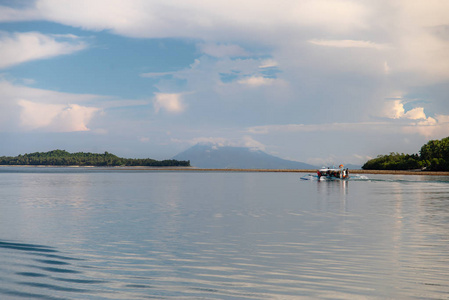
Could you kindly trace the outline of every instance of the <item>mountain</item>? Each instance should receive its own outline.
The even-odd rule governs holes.
[[[228,146],[220,147],[212,145],[206,145],[198,144],[173,157],[173,159],[180,160],[190,160],[190,164],[195,167],[204,168],[230,168],[253,169],[314,169],[317,167],[304,163],[282,159],[268,154],[262,151],[243,147],[232,147]]]
[[[352,170],[360,170],[362,169],[362,165],[350,164],[344,164],[344,167]]]

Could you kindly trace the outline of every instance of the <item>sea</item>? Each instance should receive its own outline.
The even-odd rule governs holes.
[[[0,299],[449,299],[449,176],[369,175],[344,181],[325,181],[301,180],[302,173],[125,170],[92,168],[0,167]]]

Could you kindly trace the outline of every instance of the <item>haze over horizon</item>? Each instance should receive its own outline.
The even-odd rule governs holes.
[[[72,152],[110,152],[122,157],[170,158],[198,143],[256,148],[282,158],[317,165],[333,162],[360,164],[373,157],[391,152],[416,153],[429,139],[441,139],[449,135],[449,1],[394,1],[314,0],[282,1],[218,1],[69,0],[2,0],[0,7],[0,156],[63,149]]]

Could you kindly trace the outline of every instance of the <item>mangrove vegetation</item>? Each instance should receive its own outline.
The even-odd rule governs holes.
[[[0,165],[27,165],[68,166],[96,166],[100,167],[125,166],[138,166],[165,167],[180,166],[185,167],[190,166],[190,161],[180,161],[171,159],[158,161],[150,158],[140,159],[122,158],[110,153],[106,152],[102,154],[78,152],[79,153],[70,153],[64,150],[54,150],[47,152],[38,152],[15,156],[16,157],[4,156],[0,157]]]
[[[409,170],[418,169],[432,171],[449,171],[449,136],[440,140],[432,140],[422,146],[418,154],[391,153],[387,155],[380,155],[377,157],[366,162],[361,168],[365,170]]]

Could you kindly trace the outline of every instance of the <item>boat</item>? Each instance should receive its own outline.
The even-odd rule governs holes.
[[[301,180],[320,181],[346,181],[350,179],[353,180],[371,180],[367,176],[363,175],[359,175],[357,174],[349,176],[349,169],[344,167],[342,164],[338,168],[333,166],[334,167],[323,167],[317,170],[316,174],[308,174],[300,178]]]
[[[338,168],[334,167],[322,167],[321,169],[317,170],[317,176],[318,180],[345,180],[349,179],[349,172],[348,168],[344,169],[344,165],[340,165]]]

